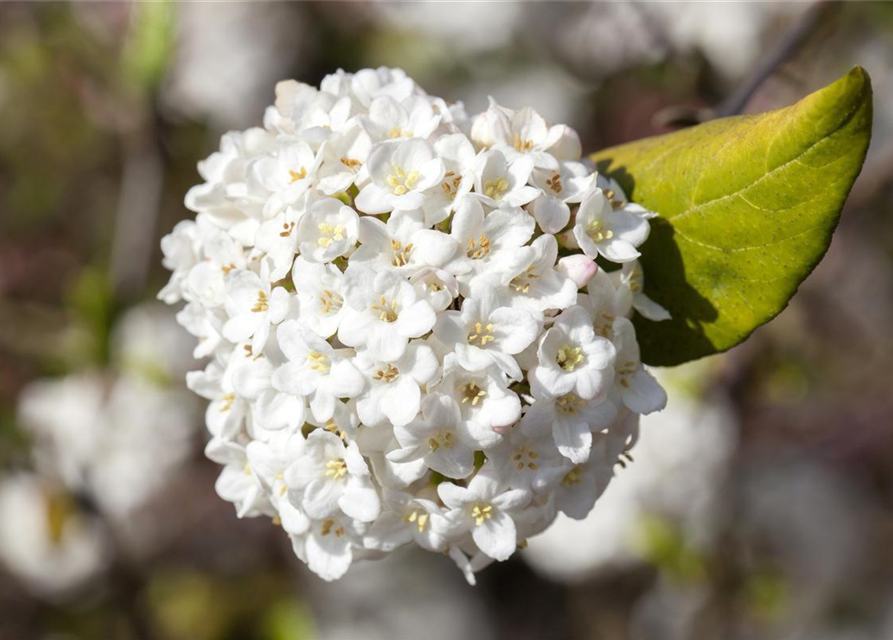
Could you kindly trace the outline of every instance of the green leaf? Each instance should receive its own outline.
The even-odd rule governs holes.
[[[870,139],[872,109],[870,80],[865,70],[858,66],[841,79],[792,106],[767,113],[721,119],[680,131],[604,150],[592,156],[601,171],[617,179],[633,200],[660,214],[652,223],[652,235],[641,250],[647,294],[669,310],[674,319],[658,323],[635,317],[644,362],[655,365],[673,365],[726,350],[745,340],[752,331],[780,313],[828,248],[842,208],[863,163]]]

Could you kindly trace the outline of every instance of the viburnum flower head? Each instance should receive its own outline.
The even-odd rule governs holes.
[[[618,184],[598,175],[582,154],[578,135],[567,125],[552,124],[531,108],[514,110],[492,101],[486,112],[469,118],[463,106],[428,95],[399,69],[380,68],[328,75],[318,88],[291,81],[280,83],[260,128],[225,134],[219,150],[198,166],[205,182],[189,191],[185,200],[196,220],[181,222],[162,242],[164,264],[173,274],[159,297],[168,303],[186,302],[177,319],[199,342],[195,355],[208,358],[206,369],[189,374],[189,387],[211,401],[206,416],[210,439],[205,454],[223,466],[216,489],[244,517],[268,517],[289,536],[296,555],[324,580],[343,577],[354,560],[380,556],[408,543],[450,556],[473,583],[475,570],[510,557],[526,537],[544,530],[559,511],[583,518],[610,478],[619,456],[636,441],[639,415],[664,408],[666,395],[641,362],[631,314],[660,322],[670,315],[644,292],[644,273],[637,259],[654,214],[629,201]]]

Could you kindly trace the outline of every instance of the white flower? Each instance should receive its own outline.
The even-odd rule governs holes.
[[[292,536],[293,549],[297,556],[306,562],[309,568],[323,580],[330,581],[340,579],[348,570],[353,560],[353,547],[362,545],[362,537],[365,527],[354,519],[337,514],[312,522],[309,530],[302,536]]]
[[[513,356],[524,350],[536,337],[540,328],[537,319],[527,310],[509,307],[499,307],[495,292],[489,287],[481,287],[476,296],[465,299],[461,311],[446,311],[440,315],[434,328],[435,336],[456,353],[459,364],[470,371],[482,371],[494,365],[513,380],[521,379],[521,370]]]
[[[338,257],[345,255],[357,242],[359,219],[355,211],[336,198],[324,198],[315,202],[310,209],[299,221],[297,234],[300,252],[307,260],[314,262],[329,262]]]
[[[622,268],[609,274],[616,287],[628,287],[632,294],[632,307],[644,317],[652,321],[663,321],[671,318],[669,312],[663,307],[654,301],[643,292],[644,286],[644,275],[640,263],[636,261],[622,264]]]
[[[519,208],[503,209],[495,209],[486,214],[479,200],[471,196],[464,196],[457,205],[457,210],[452,220],[450,235],[458,242],[459,248],[458,254],[446,268],[455,274],[462,286],[459,291],[468,296],[469,284],[475,275],[493,270],[500,272],[504,264],[511,260],[519,247],[527,243],[533,234],[535,223],[532,217]]]
[[[227,340],[236,343],[251,339],[253,350],[257,353],[261,352],[268,337],[271,325],[280,323],[285,317],[288,310],[290,298],[284,287],[272,287],[268,274],[267,262],[263,262],[261,276],[251,271],[241,270],[231,273],[227,280],[226,310],[230,319],[223,325],[222,334]]]
[[[323,338],[329,338],[336,333],[345,309],[342,287],[343,275],[337,267],[331,264],[312,263],[299,256],[294,262],[292,277],[298,297],[301,321]]]
[[[470,119],[463,105],[428,95],[400,69],[383,68],[328,74],[318,88],[290,80],[277,84],[275,104],[264,111],[263,127],[224,135],[220,150],[198,166],[204,182],[187,193],[186,206],[198,214],[162,240],[163,263],[173,274],[158,297],[169,303],[184,302],[177,319],[199,342],[193,354],[210,359],[204,370],[187,374],[187,386],[210,401],[204,419],[212,438],[205,455],[224,465],[216,489],[242,516],[265,516],[289,535],[295,555],[326,581],[342,577],[355,560],[377,558],[407,543],[450,556],[472,584],[474,572],[511,555],[518,544],[546,529],[560,511],[583,517],[612,477],[617,456],[635,443],[639,415],[663,408],[667,396],[642,365],[631,314],[662,321],[670,314],[643,294],[643,275],[637,259],[654,214],[628,200],[618,184],[592,170],[573,128],[550,124],[530,107],[512,111],[492,101],[487,111]],[[182,411],[168,392],[155,391],[153,406],[136,405],[134,387],[113,390],[114,416],[106,416],[102,381],[98,377],[77,400],[91,411],[69,412],[70,402],[51,403],[64,428],[53,453],[41,456],[41,464],[80,486],[100,487],[103,505],[122,502],[124,495],[144,496],[166,475],[144,461],[160,459],[146,438],[135,440],[140,456],[106,455],[100,468],[83,462],[103,447],[103,424],[138,425],[156,441],[175,439]],[[182,456],[167,446],[165,460]]]
[[[237,397],[232,382],[231,364],[237,361],[233,357],[225,371],[219,362],[211,361],[205,370],[189,372],[186,376],[187,387],[195,393],[211,401],[206,410],[205,419],[208,430],[212,436],[227,440],[232,439],[242,427],[249,406],[242,397]]]
[[[252,471],[244,445],[213,438],[205,448],[205,455],[213,461],[224,466],[215,484],[215,489],[221,498],[236,505],[237,517],[255,517],[261,515],[272,515],[276,512],[269,502],[257,477]]]
[[[322,158],[320,153],[314,153],[309,144],[303,141],[288,140],[278,148],[276,155],[263,155],[251,167],[251,174],[258,184],[271,193],[263,209],[265,217],[272,217],[287,206],[295,204],[313,183]]]
[[[309,517],[314,520],[332,517],[339,510],[349,517],[364,522],[370,522],[376,519],[380,511],[380,499],[371,479],[368,467],[359,452],[355,442],[345,443],[336,435],[324,430],[318,429],[311,433],[303,443],[300,451],[284,473],[285,482],[289,490],[289,499]]]
[[[328,140],[324,151],[323,162],[319,172],[319,190],[326,195],[333,195],[347,191],[352,184],[360,184],[369,178],[366,163],[372,147],[372,142],[367,133],[357,125],[344,132],[334,135]]]
[[[448,509],[447,517],[457,529],[471,532],[475,544],[488,556],[499,561],[507,560],[513,553],[517,545],[516,528],[512,515],[529,501],[530,495],[527,491],[519,489],[505,491],[498,475],[491,465],[485,464],[465,488],[446,481],[438,485],[438,494]]]
[[[614,325],[614,342],[617,351],[615,376],[624,404],[633,412],[644,415],[663,409],[667,402],[666,393],[656,380],[643,366],[640,359],[639,346],[635,339],[635,331],[631,322],[626,318],[618,318]]]
[[[499,283],[500,287],[500,297],[508,301],[510,305],[541,313],[550,309],[564,309],[576,303],[578,285],[555,269],[558,252],[558,245],[553,235],[543,235],[534,240],[529,246],[520,248],[512,261],[506,265]]]
[[[650,229],[647,219],[640,214],[622,209],[615,209],[604,193],[600,189],[596,189],[583,200],[576,215],[576,220],[573,230],[574,236],[585,254],[593,259],[600,254],[609,260],[622,263],[635,260],[640,254],[637,248],[647,240]]]
[[[526,157],[519,157],[509,163],[501,150],[491,150],[478,155],[475,173],[475,194],[484,204],[494,207],[502,204],[515,207],[524,205],[530,202],[540,194],[538,188],[526,185],[533,169],[533,159]]]
[[[344,349],[336,350],[327,342],[294,319],[281,324],[277,332],[279,347],[289,361],[278,368],[271,379],[278,389],[309,398],[310,407],[316,420],[325,422],[333,416],[337,398],[353,398],[358,396],[364,388],[365,380],[350,359],[352,352]]]
[[[357,410],[363,423],[369,426],[377,426],[388,420],[394,426],[406,424],[414,419],[419,412],[422,394],[420,388],[433,382],[438,372],[439,363],[432,349],[427,345],[414,340],[409,344],[401,357],[393,361],[376,360],[369,351],[361,351],[357,354],[356,363],[366,380],[366,388],[357,400]]]
[[[579,203],[595,185],[595,174],[591,173],[581,162],[560,162],[557,170],[536,169],[531,176],[532,183],[541,190],[541,194],[532,202],[530,210],[544,233],[558,233],[566,227],[570,218],[570,204]]]
[[[290,534],[301,534],[307,531],[310,526],[310,522],[306,515],[292,504],[287,495],[288,490],[284,477],[285,471],[298,456],[303,445],[303,438],[300,433],[281,432],[267,443],[256,440],[249,443],[246,450],[249,465],[256,477],[269,493],[276,509],[283,529]]]
[[[616,410],[611,402],[605,399],[598,403],[583,399],[573,391],[557,396],[550,394],[541,384],[531,383],[531,391],[535,402],[529,407],[519,425],[522,432],[529,437],[537,437],[546,434],[551,434],[555,444],[561,454],[575,464],[583,463],[588,459],[593,440],[593,433],[609,426],[616,416]]]
[[[445,270],[430,267],[418,270],[410,277],[410,281],[416,289],[420,298],[426,299],[436,312],[441,312],[448,308],[458,294],[458,282],[454,276]]]
[[[540,384],[550,395],[559,396],[572,392],[587,400],[597,400],[604,396],[613,380],[612,367],[615,357],[615,349],[611,342],[595,333],[588,315],[582,307],[574,306],[562,312],[542,338],[537,353],[539,365],[530,372],[531,384]]]
[[[521,415],[521,404],[517,394],[508,389],[504,376],[499,370],[493,367],[477,372],[469,371],[460,366],[454,353],[450,353],[444,358],[443,375],[436,389],[454,399],[458,405],[463,419],[473,421],[487,428],[505,428],[517,422]]]
[[[422,419],[411,422],[404,426],[396,426],[393,433],[402,447],[387,454],[388,459],[394,462],[407,462],[423,459],[429,468],[450,478],[466,478],[474,471],[474,451],[490,448],[501,441],[501,436],[491,429],[463,419],[454,400],[444,394],[430,393],[422,402]]]
[[[549,169],[557,168],[557,159],[567,159],[578,160],[580,156],[578,151],[575,158],[573,145],[568,145],[562,138],[569,137],[575,138],[577,134],[562,125],[548,126],[544,119],[533,109],[527,107],[516,112],[501,106],[491,99],[490,108],[475,119],[471,133],[472,139],[485,147],[491,147],[503,150],[511,156],[526,155],[531,157],[537,167]],[[560,144],[561,148],[558,154],[546,152]]]
[[[297,252],[299,240],[296,227],[304,212],[302,208],[298,209],[289,206],[282,212],[260,225],[256,237],[256,246],[267,254],[272,263],[272,267],[270,275],[271,280],[277,281],[287,276],[291,270]]]
[[[552,490],[562,478],[570,466],[568,462],[559,452],[551,435],[532,437],[525,434],[522,429],[514,428],[505,438],[503,442],[492,450],[487,452],[489,463],[503,484],[512,489],[522,489],[538,493],[546,493]]]
[[[420,208],[425,202],[424,191],[440,183],[445,173],[443,161],[436,157],[432,149],[423,139],[412,138],[404,141],[393,141],[383,142],[373,147],[368,159],[368,167],[371,183],[367,184],[358,195],[355,201],[357,208],[366,213],[373,214],[386,213],[395,209],[408,210]]]
[[[383,551],[391,551],[405,544],[414,541],[421,547],[430,551],[440,552],[445,550],[450,527],[437,503],[437,496],[434,488],[416,495],[400,491],[384,490],[384,497],[388,509],[369,529],[363,541],[366,547]]]
[[[353,347],[365,347],[373,357],[385,361],[393,361],[399,359],[405,351],[409,339],[420,337],[432,329],[436,320],[434,311],[426,300],[420,299],[413,286],[392,271],[386,271],[375,274],[359,268],[348,270],[345,277],[349,306],[342,317],[338,330],[338,338],[343,344]]]
[[[439,189],[435,187],[423,205],[426,225],[435,225],[446,219],[455,208],[455,203],[470,191],[474,185],[476,153],[472,144],[464,134],[447,134],[439,138],[434,144],[434,150],[444,163],[445,172]]]
[[[350,263],[368,266],[377,271],[393,269],[408,275],[422,268],[429,267],[439,268],[448,262],[458,250],[458,243],[449,235],[425,226],[423,213],[419,210],[414,211],[396,211],[391,214],[386,224],[375,218],[365,217],[360,219],[359,238],[362,244],[351,256]]]
[[[389,96],[383,96],[373,100],[370,106],[368,115],[360,118],[361,124],[375,142],[400,138],[415,138],[427,139],[437,128],[442,117],[435,113],[430,101],[422,96],[412,96],[401,103]]]

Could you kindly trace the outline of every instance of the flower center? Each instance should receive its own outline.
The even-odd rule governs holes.
[[[573,347],[568,344],[566,344],[557,350],[556,359],[556,363],[565,371],[570,373],[585,360],[581,347]]]
[[[307,177],[307,172],[306,168],[302,166],[298,171],[292,170],[290,169],[288,172],[290,177],[289,184],[293,184],[298,181],[303,179]]]
[[[223,404],[220,409],[220,413],[224,413],[228,411],[232,408],[235,398],[235,393],[225,393],[221,398]]]
[[[385,368],[377,370],[373,378],[375,381],[383,381],[388,384],[394,381],[399,375],[399,370],[391,364],[387,364]]]
[[[469,244],[466,253],[467,257],[474,259],[479,259],[489,254],[490,250],[490,242],[487,236],[483,232],[477,242],[473,238],[469,239]]]
[[[537,452],[529,449],[524,446],[522,446],[515,450],[512,456],[512,459],[515,464],[518,471],[522,471],[525,467],[534,471],[538,469],[538,465],[536,461],[539,457]]]
[[[341,164],[345,166],[355,172],[362,166],[362,162],[358,160],[346,157],[341,157],[340,160]]]
[[[400,196],[404,195],[413,189],[420,177],[418,171],[413,170],[407,174],[405,170],[398,166],[393,165],[392,172],[387,179],[387,183],[391,191],[395,195]]]
[[[620,377],[619,384],[625,388],[629,388],[630,385],[629,378],[634,375],[637,369],[637,363],[633,361],[625,361],[618,366],[617,370],[616,370]]]
[[[415,523],[420,534],[425,531],[429,518],[429,514],[423,511],[414,510],[410,513],[403,516],[402,521],[408,524]]]
[[[328,373],[330,370],[331,362],[329,357],[317,351],[311,351],[308,355],[308,360],[310,363],[310,368],[321,373]]]
[[[550,178],[546,180],[546,184],[555,194],[559,194],[563,191],[563,187],[559,173],[554,173]]]
[[[341,310],[343,303],[343,297],[336,293],[328,289],[323,289],[319,297],[322,308],[321,311],[325,314],[329,314],[334,309],[335,313]]]
[[[347,435],[344,431],[340,430],[334,418],[330,418],[326,423],[324,427],[325,431],[338,435],[339,439],[346,440]]]
[[[411,253],[413,248],[413,244],[409,243],[404,247],[400,241],[396,240],[391,240],[391,247],[394,253],[392,264],[397,267],[404,266],[409,262]]]
[[[575,393],[569,393],[559,397],[556,401],[556,410],[559,414],[566,415],[572,415],[576,414],[578,410],[586,405],[586,401],[580,398]]]
[[[491,322],[483,326],[481,322],[476,322],[473,327],[473,332],[469,332],[468,339],[469,344],[473,344],[477,343],[480,347],[484,347],[487,343],[496,341],[496,337],[492,335],[493,326]]]
[[[323,521],[320,532],[322,536],[326,536],[330,534],[330,533],[334,533],[336,537],[340,537],[344,535],[345,531],[343,527],[339,525],[336,528],[334,519],[327,519]]]
[[[582,477],[581,468],[577,466],[565,475],[562,481],[562,484],[567,487],[569,487],[582,481]]]
[[[391,323],[397,320],[398,315],[397,310],[397,303],[395,299],[388,303],[384,295],[382,295],[378,304],[371,305],[372,309],[379,312],[379,318],[381,321]]]
[[[511,281],[510,285],[516,292],[525,294],[529,293],[532,280],[540,279],[540,275],[533,272],[533,266],[524,273],[516,277]]]
[[[617,209],[621,208],[624,204],[623,199],[616,197],[618,195],[612,190],[607,190],[603,193],[609,201],[613,209]]]
[[[461,402],[462,404],[469,403],[473,406],[476,406],[487,394],[487,392],[481,389],[474,383],[470,383],[460,388],[463,396]]]
[[[496,180],[490,181],[486,181],[484,185],[484,191],[485,195],[495,200],[501,199],[509,189],[509,182],[503,177],[501,177]]]
[[[492,517],[492,506],[488,504],[479,502],[480,503],[475,504],[472,510],[471,514],[475,521],[475,526],[481,526],[484,522]]]
[[[594,220],[589,223],[587,230],[587,235],[595,242],[599,242],[613,238],[613,231],[606,229],[602,221]]]
[[[293,222],[287,223],[283,223],[283,231],[281,231],[279,235],[282,237],[289,237],[293,231],[295,227],[295,222],[291,221]]]
[[[427,442],[429,449],[433,452],[442,447],[448,450],[452,448],[454,437],[453,433],[449,431],[441,431],[429,437]]]
[[[347,467],[345,461],[342,459],[334,459],[327,462],[325,466],[326,468],[324,475],[334,481],[336,481],[347,475]]]
[[[450,200],[454,200],[458,192],[458,189],[462,180],[461,176],[456,175],[456,173],[452,171],[445,172],[445,178],[441,185],[441,187],[445,194]]]
[[[269,308],[269,303],[267,294],[263,291],[258,291],[257,300],[251,310],[253,312],[266,312]]]
[[[319,223],[318,226],[321,235],[318,241],[319,246],[324,247],[328,247],[332,242],[344,240],[345,238],[345,226],[340,224],[334,225],[327,223]]]
[[[411,137],[411,132],[404,131],[401,127],[397,126],[390,129],[388,133],[389,138],[393,139],[405,137]]]
[[[516,132],[514,135],[513,146],[516,151],[521,152],[526,152],[532,150],[534,145],[533,141],[529,140],[522,140],[520,134]]]

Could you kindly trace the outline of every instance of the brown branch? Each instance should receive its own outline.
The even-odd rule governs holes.
[[[815,34],[821,26],[825,24],[839,12],[841,5],[837,2],[823,2],[819,1],[811,6],[792,29],[786,34],[746,80],[729,96],[717,106],[714,112],[715,117],[724,117],[740,114],[754,95],[766,80],[772,76],[780,67],[797,54],[800,50]]]

